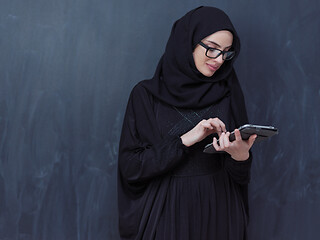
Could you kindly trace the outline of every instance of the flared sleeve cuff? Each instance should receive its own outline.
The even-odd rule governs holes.
[[[250,181],[250,173],[252,162],[252,154],[253,153],[249,152],[249,157],[247,160],[243,161],[237,161],[233,159],[230,155],[226,155],[225,163],[225,167],[227,171],[234,181],[242,185],[248,184]]]
[[[182,142],[181,138],[178,136],[170,136],[163,138],[163,140],[153,145],[148,145],[144,147],[140,147],[139,149],[125,151],[122,155],[120,163],[120,168],[123,175],[129,183],[139,182],[143,182],[148,180],[165,174],[169,172],[179,164],[184,158],[188,153],[188,149]]]

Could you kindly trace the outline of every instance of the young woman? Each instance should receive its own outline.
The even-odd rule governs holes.
[[[246,239],[246,229],[248,221],[248,210],[247,187],[249,180],[252,157],[249,151],[254,142],[256,136],[252,136],[246,141],[242,140],[239,131],[235,132],[236,140],[230,143],[228,130],[233,130],[243,124],[248,123],[243,95],[233,68],[233,64],[240,51],[239,38],[228,16],[221,10],[211,7],[199,7],[189,12],[174,24],[163,56],[152,79],[139,82],[131,92],[124,120],[119,150],[118,181],[119,224],[121,239],[147,239],[180,240],[196,239],[241,240]],[[204,146],[212,142],[218,153],[208,154],[203,152]]]

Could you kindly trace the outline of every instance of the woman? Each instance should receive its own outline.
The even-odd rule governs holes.
[[[243,141],[238,130],[235,131],[236,141],[230,143],[228,129],[232,130],[248,122],[243,95],[233,68],[233,63],[240,51],[240,43],[236,32],[228,16],[221,10],[210,7],[200,7],[189,12],[174,24],[164,53],[153,78],[138,83],[131,92],[124,121],[119,149],[118,184],[119,224],[121,239],[154,239],[177,240],[198,239],[241,240],[246,239],[246,229],[248,221],[248,210],[247,187],[249,180],[252,157],[249,151],[256,136],[251,136],[249,140]],[[204,146],[212,142],[217,151],[214,155],[203,153]]]

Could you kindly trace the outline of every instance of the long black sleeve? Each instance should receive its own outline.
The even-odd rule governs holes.
[[[152,100],[152,96],[149,95],[146,90],[138,85],[133,90],[130,96],[123,125],[119,149],[119,169],[122,176],[129,183],[143,182],[166,173],[173,169],[183,158],[184,155],[187,151],[187,147],[183,145],[179,136],[161,136],[153,111]]]
[[[130,183],[139,182],[147,180],[158,176],[166,173],[173,169],[183,158],[186,148],[182,143],[180,137],[173,137],[165,139],[160,142],[153,145],[149,145],[145,147],[141,147],[134,149],[128,150],[124,152],[122,156],[126,156],[127,161],[122,163],[121,170],[122,176]]]
[[[250,151],[250,155],[248,159],[244,161],[237,161],[233,159],[232,159],[230,155],[226,155],[225,162],[225,168],[233,180],[237,183],[241,185],[245,185],[249,183],[250,179],[250,172],[252,161],[252,155]]]

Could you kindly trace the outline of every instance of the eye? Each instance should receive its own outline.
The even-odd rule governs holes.
[[[215,48],[209,48],[208,51],[209,52],[212,54],[216,54],[220,53],[220,50],[219,50]]]
[[[208,56],[213,58],[217,57],[220,53],[221,51],[215,48],[209,48],[207,54]]]

